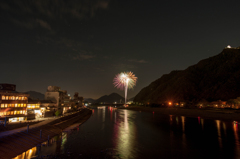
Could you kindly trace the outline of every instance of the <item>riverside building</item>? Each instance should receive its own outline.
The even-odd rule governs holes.
[[[0,120],[4,120],[7,119],[7,121],[11,122],[22,121],[27,119],[27,106],[29,94],[17,92],[16,89],[16,85],[3,83],[4,84],[0,84]]]
[[[57,104],[56,105],[57,110],[60,110],[63,114],[67,112],[68,109],[71,109],[71,101],[70,103],[71,98],[67,93],[67,91],[65,90],[61,90],[61,88],[57,86],[48,86],[47,92],[45,94],[45,100],[50,100]]]

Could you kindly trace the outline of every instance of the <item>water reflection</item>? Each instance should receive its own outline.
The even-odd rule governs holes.
[[[233,122],[233,127],[235,139],[235,142],[238,149],[239,147],[239,143],[238,130],[238,124],[234,123]]]
[[[222,143],[221,133],[220,129],[221,131],[220,124],[220,120],[215,120],[217,128],[218,135],[219,147],[222,148]]]
[[[170,119],[170,125],[172,125],[172,115],[169,115]]]
[[[223,122],[223,128],[225,137],[227,135],[226,132],[226,124],[227,123]]]
[[[185,116],[181,116],[182,124],[182,131],[185,132]]]
[[[202,130],[204,129],[204,119],[201,118],[201,122]]]
[[[68,150],[77,156],[71,158],[79,158],[80,153],[84,158],[232,158],[239,155],[239,137],[238,124],[233,124],[230,122],[223,122],[219,120],[213,120],[198,118],[190,118],[183,116],[163,115],[143,112],[115,109],[111,107],[105,107],[103,108],[95,109],[94,115],[85,123],[79,127],[78,131],[74,131],[72,134],[66,135],[63,134],[63,138],[59,137],[61,142],[54,142],[48,146],[42,147],[36,152],[31,154],[39,156],[59,152],[68,154]],[[21,159],[27,152],[15,159]]]
[[[176,122],[178,125],[178,116],[176,116]]]
[[[233,123],[233,127],[235,139],[236,148],[235,149],[235,157],[236,155],[239,159],[240,155],[240,147],[239,143],[238,128],[238,123],[234,121]]]
[[[118,120],[118,135],[116,136],[117,138],[116,148],[118,153],[122,155],[122,157],[127,158],[129,158],[131,155],[131,151],[133,148],[133,144],[134,140],[133,136],[134,132],[133,125],[129,119],[128,112],[127,110],[123,110],[123,113],[119,115],[120,120]],[[124,120],[121,120],[122,119]]]

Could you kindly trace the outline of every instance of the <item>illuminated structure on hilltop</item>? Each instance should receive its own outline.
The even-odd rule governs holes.
[[[136,85],[137,77],[135,77],[135,75],[131,72],[123,72],[121,73],[116,75],[113,81],[114,86],[120,89],[125,90],[125,103],[126,105],[127,95],[127,89],[131,89],[132,88]]]

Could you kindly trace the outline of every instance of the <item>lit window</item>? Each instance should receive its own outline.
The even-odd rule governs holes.
[[[3,114],[3,112],[0,112],[0,116],[4,115]]]
[[[2,96],[2,100],[5,100],[6,99],[5,96]]]
[[[20,114],[23,114],[23,111],[20,111]]]
[[[18,98],[20,97],[16,96],[16,100],[20,99]]]
[[[6,100],[8,100],[8,96],[6,96]]]
[[[21,107],[21,104],[18,104],[18,107]]]
[[[7,115],[10,115],[10,111],[9,112],[8,110]]]
[[[11,111],[11,115],[15,114],[14,113],[14,111]]]
[[[19,112],[21,111],[17,111],[17,114],[21,113]]]
[[[27,100],[27,97],[24,97],[25,100]]]
[[[15,96],[12,96],[12,99],[15,100]]]
[[[15,107],[17,107],[17,104],[15,104]]]
[[[23,111],[23,114],[25,114],[25,111]]]
[[[18,111],[14,111],[14,116],[17,112]]]
[[[9,100],[13,100],[13,96],[9,96]]]
[[[23,104],[21,104],[21,107],[23,107]]]
[[[7,108],[7,104],[5,104],[5,108]]]
[[[1,104],[1,108],[4,108],[4,104]]]
[[[24,104],[24,107],[26,107],[26,104]]]
[[[4,115],[6,115],[6,112],[4,112]]]

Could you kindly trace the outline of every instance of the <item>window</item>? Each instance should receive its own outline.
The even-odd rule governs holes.
[[[21,107],[23,107],[23,104],[21,104]]]
[[[13,100],[15,100],[15,96],[12,96]]]
[[[25,111],[23,111],[23,114],[25,114]]]
[[[16,96],[16,100],[20,99],[18,98],[20,97]]]
[[[14,115],[16,115],[17,111],[14,111]]]
[[[24,97],[25,100],[27,100],[27,97]]]
[[[18,104],[18,107],[21,107],[21,104]]]
[[[17,104],[15,104],[15,107],[17,107]]]
[[[6,100],[8,100],[8,96],[6,96]]]
[[[7,108],[7,106],[9,105],[5,104],[5,108]]]
[[[23,111],[20,111],[20,114],[23,114]]]
[[[13,100],[13,96],[9,96],[9,100]]]
[[[4,115],[3,114],[3,112],[0,112],[0,116]]]
[[[4,108],[4,104],[1,104],[1,108]]]
[[[11,111],[11,115],[15,114],[14,113],[14,111]]]
[[[19,112],[21,111],[17,111],[17,114],[21,113]]]
[[[24,104],[24,107],[26,107],[26,104]]]
[[[6,115],[6,112],[4,112],[4,115]]]
[[[8,110],[7,115],[10,115],[10,111],[9,112]]]
[[[2,96],[2,100],[5,100],[6,99],[5,96]]]

